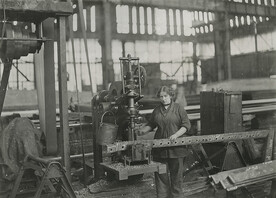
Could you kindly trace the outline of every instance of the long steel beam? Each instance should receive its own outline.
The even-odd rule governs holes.
[[[252,15],[257,16],[276,17],[276,7],[274,6],[262,4],[263,5],[247,3],[242,3],[230,1],[216,0],[111,0],[109,1],[115,4],[120,4],[138,6],[145,6],[163,8],[173,8],[194,11],[220,12],[226,12],[226,10],[229,14],[242,15]],[[86,3],[101,3],[103,0],[85,0]]]
[[[256,131],[244,132],[237,132],[233,133],[217,134],[211,135],[195,136],[191,136],[187,137],[179,138],[173,141],[171,141],[168,139],[143,140],[129,141],[117,142],[113,144],[109,144],[105,146],[107,153],[112,153],[120,151],[126,150],[128,146],[132,145],[141,144],[145,144],[149,145],[153,148],[168,147],[179,146],[196,144],[207,143],[221,142],[225,142],[244,139],[254,138],[264,138],[268,136],[268,134],[273,130],[254,130]]]

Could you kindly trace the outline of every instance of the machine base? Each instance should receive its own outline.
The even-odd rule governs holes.
[[[157,172],[161,174],[164,173],[166,173],[166,164],[163,164],[158,162],[150,161],[152,162],[148,164],[134,165],[128,165],[124,166],[124,164],[120,162],[114,163],[101,163],[105,171],[114,173],[117,180],[124,180],[128,179],[129,176],[142,174],[144,173],[148,173]]]

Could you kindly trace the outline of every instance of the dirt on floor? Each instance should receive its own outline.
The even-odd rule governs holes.
[[[144,198],[142,197],[152,198],[156,197],[155,183],[154,181],[153,174],[149,175],[145,175],[142,179],[136,181],[132,180],[118,181],[109,181],[105,179],[101,179],[94,183],[85,187],[78,182],[73,184],[77,198],[98,198],[102,197],[115,198],[123,197],[134,198]],[[213,188],[206,182],[206,177],[198,178],[196,180],[183,183],[183,197],[196,198],[221,198],[226,197],[225,192],[221,191],[215,192]]]

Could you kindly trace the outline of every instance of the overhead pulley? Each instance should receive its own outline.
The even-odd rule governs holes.
[[[26,56],[30,53],[35,53],[40,50],[43,40],[37,38],[36,33],[31,32],[30,30],[18,25],[14,26],[10,23],[6,23],[4,27],[3,23],[0,27],[1,32],[2,32],[2,28],[4,28],[4,32],[2,40],[0,48],[0,58],[18,59],[22,56]]]

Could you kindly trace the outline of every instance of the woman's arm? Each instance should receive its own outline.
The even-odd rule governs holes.
[[[191,126],[191,124],[186,111],[185,111],[184,107],[183,107],[180,105],[178,106],[179,110],[179,115],[181,120],[180,129],[175,133],[169,137],[170,140],[174,140],[179,137],[183,135],[185,133],[190,130]]]
[[[178,131],[169,137],[170,140],[174,140],[179,137],[186,133],[187,132],[187,128],[185,127],[181,127]]]
[[[140,136],[145,134],[151,131],[152,131],[152,127],[148,125],[144,125],[146,126],[143,126],[137,130],[137,135],[139,135]]]

